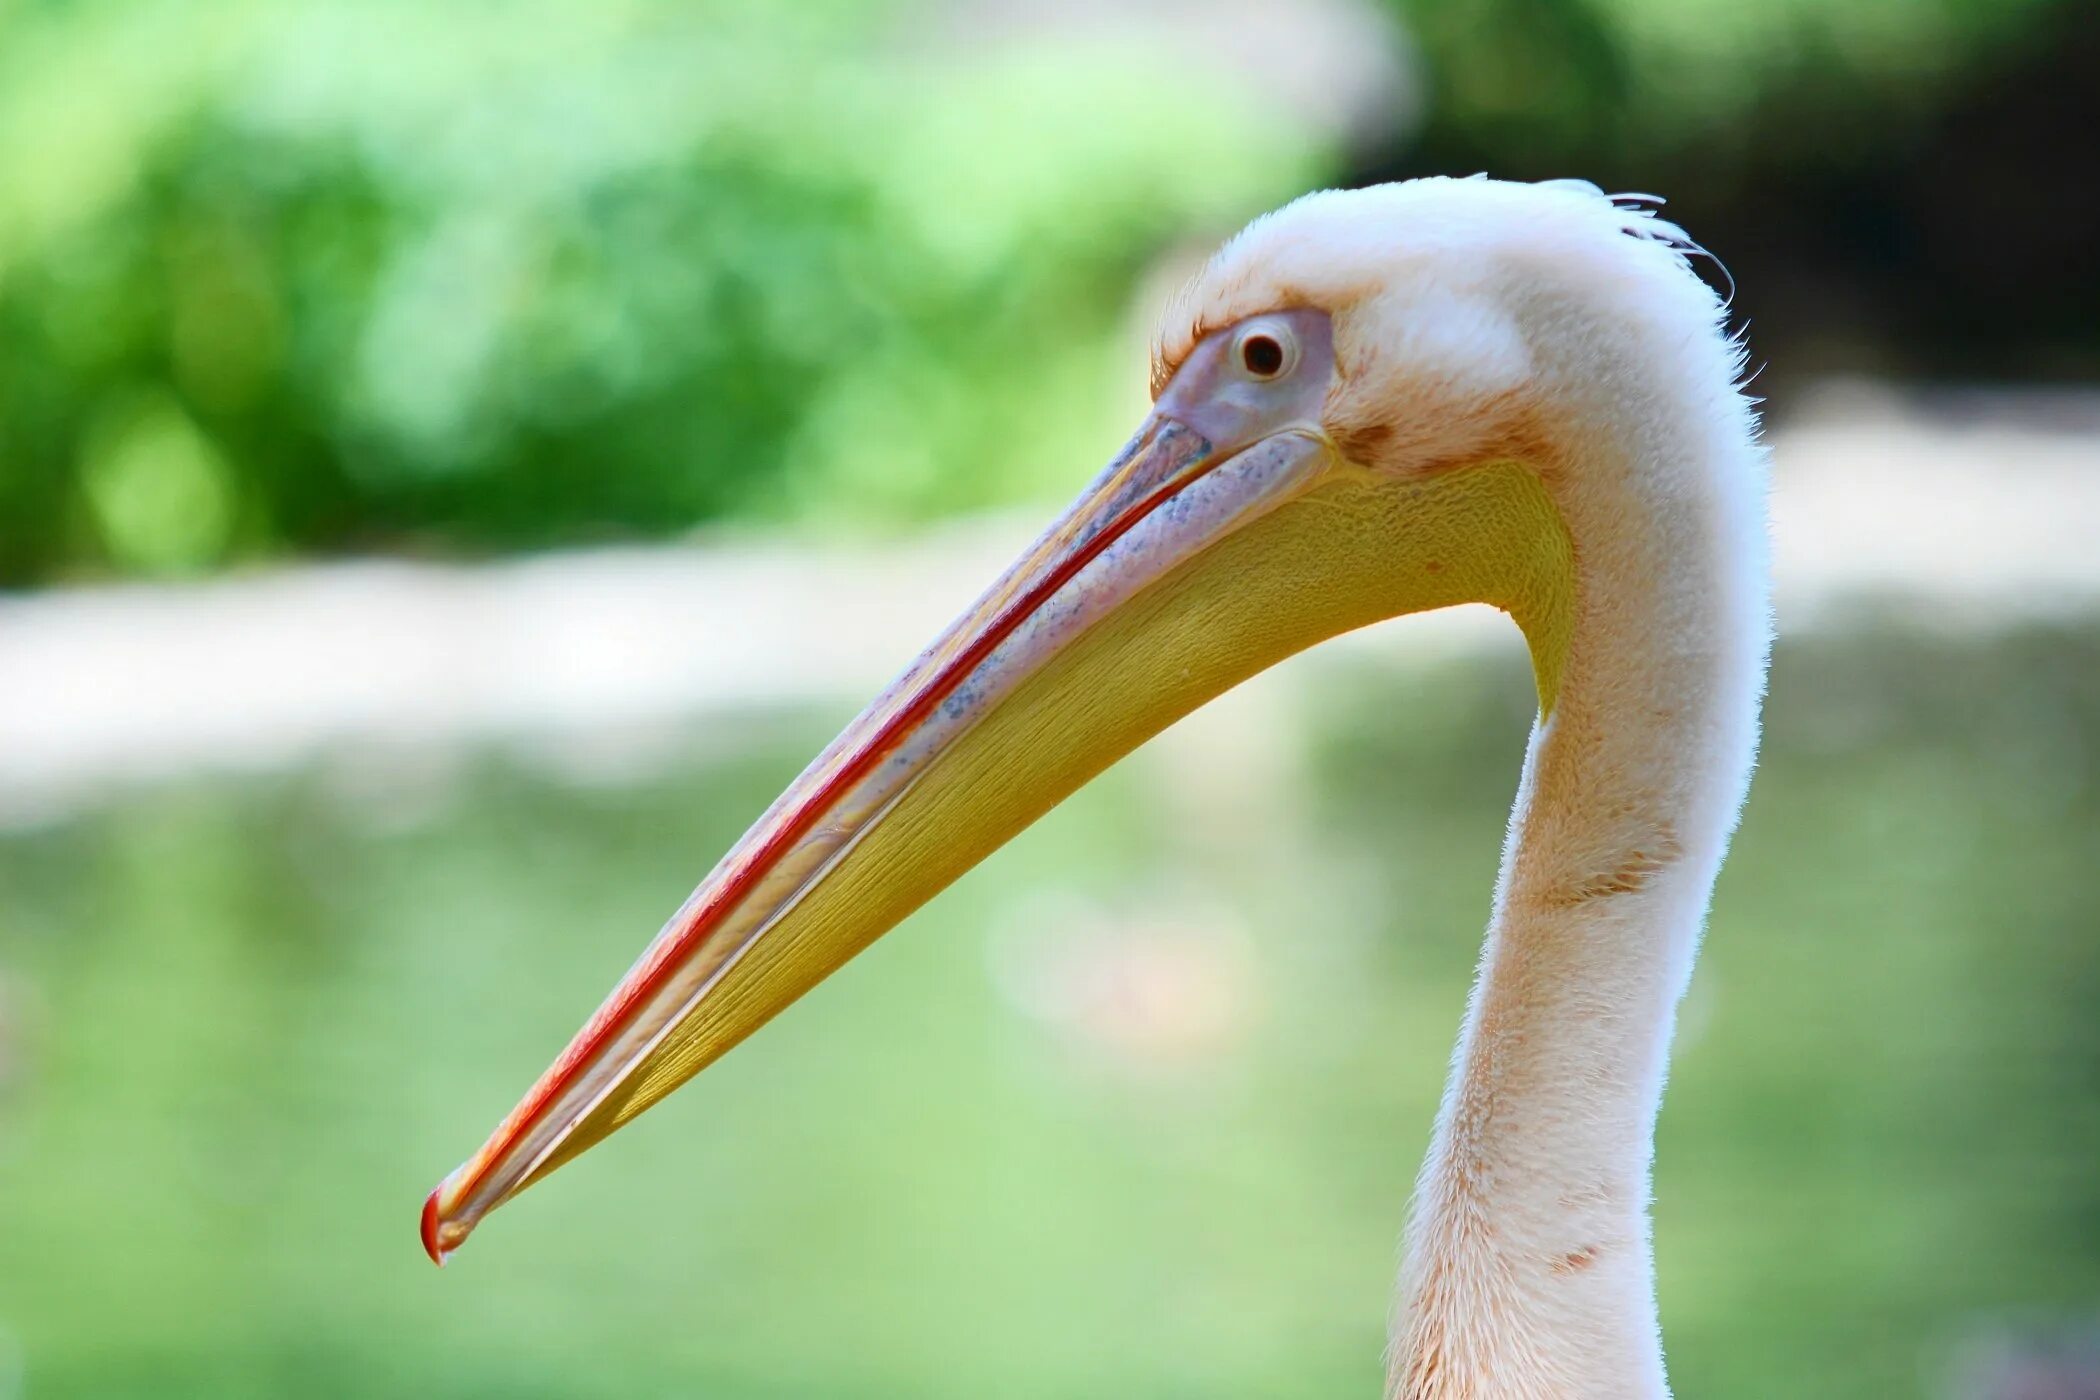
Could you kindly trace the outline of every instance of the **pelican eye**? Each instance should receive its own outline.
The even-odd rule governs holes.
[[[1249,330],[1241,335],[1236,348],[1237,360],[1248,374],[1257,380],[1272,380],[1280,377],[1290,369],[1296,357],[1295,346],[1286,333],[1272,328],[1263,327]]]

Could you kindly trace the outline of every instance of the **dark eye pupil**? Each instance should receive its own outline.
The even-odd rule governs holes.
[[[1247,338],[1242,344],[1241,351],[1244,366],[1252,374],[1263,377],[1273,376],[1280,371],[1284,362],[1284,349],[1275,338],[1265,335],[1255,335]]]

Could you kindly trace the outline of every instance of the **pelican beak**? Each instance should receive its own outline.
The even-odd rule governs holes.
[[[489,1212],[681,1085],[1102,769],[1206,699],[1322,637],[1434,601],[1464,573],[1371,531],[1334,529],[1335,509],[1408,519],[1362,470],[1340,459],[1319,426],[1334,367],[1327,314],[1298,309],[1256,318],[1198,344],[1125,449],[1032,546],[808,767],[694,891],[567,1048],[478,1151],[443,1180],[423,1207],[422,1241],[440,1263]],[[1345,558],[1348,539],[1378,557]],[[1399,579],[1386,557],[1414,560]]]

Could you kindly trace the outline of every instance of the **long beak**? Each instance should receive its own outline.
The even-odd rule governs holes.
[[[436,1261],[460,1245],[484,1215],[674,1090],[1106,766],[1214,695],[1321,639],[1391,616],[1464,602],[1486,602],[1512,613],[1530,640],[1542,710],[1550,712],[1570,634],[1575,596],[1572,543],[1542,479],[1520,462],[1493,457],[1472,466],[1409,476],[1384,475],[1341,459],[1318,425],[1334,373],[1331,325],[1322,311],[1271,312],[1199,342],[1128,446],[1039,540],[802,774],[691,895],[571,1044],[475,1155],[445,1178],[423,1207],[422,1240]]]
[[[1220,620],[1252,557],[1216,561],[1220,547],[1340,466],[1311,419],[1319,397],[1309,391],[1252,414],[1211,385],[1193,406],[1167,394],[1119,456],[1003,576],[814,761],[695,890],[569,1046],[473,1157],[445,1178],[423,1207],[422,1242],[439,1263],[486,1214],[656,1101],[741,1040],[1064,796],[1174,718],[1304,641]]]

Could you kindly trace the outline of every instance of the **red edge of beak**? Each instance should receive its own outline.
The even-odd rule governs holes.
[[[701,906],[691,912],[675,935],[656,944],[571,1044],[469,1166],[457,1195],[472,1190],[483,1178],[491,1162],[505,1152],[625,1021],[669,967],[693,952],[711,934],[723,911],[741,897],[758,873],[771,867],[787,844],[802,836],[835,798],[886,756],[899,740],[1047,600],[1140,521],[1234,454],[1217,454],[1210,440],[1195,432],[1201,450],[1135,502],[1127,505],[1002,607],[970,642],[920,681],[916,694],[882,723],[875,733],[752,854]],[[419,1225],[423,1247],[440,1268],[466,1232],[450,1235],[439,1204],[450,1178],[426,1198]]]
[[[1188,462],[1077,545],[1006,604],[964,648],[923,679],[911,700],[889,716],[872,736],[755,851],[705,903],[691,912],[675,936],[651,948],[639,965],[580,1033],[473,1161],[457,1193],[469,1192],[482,1181],[490,1163],[516,1140],[625,1021],[670,967],[705,942],[723,911],[741,897],[759,873],[771,867],[788,844],[804,835],[829,804],[882,760],[909,731],[1050,597],[1144,518],[1231,455],[1214,457],[1211,442],[1195,433],[1197,471],[1188,473]],[[446,1244],[439,1204],[444,1182],[425,1200],[420,1231],[426,1252],[441,1267],[459,1241]]]
[[[442,1268],[445,1264],[448,1251],[441,1246],[439,1239],[439,1196],[442,1186],[429,1193],[422,1209],[420,1221],[420,1233],[423,1246],[434,1264]]]

